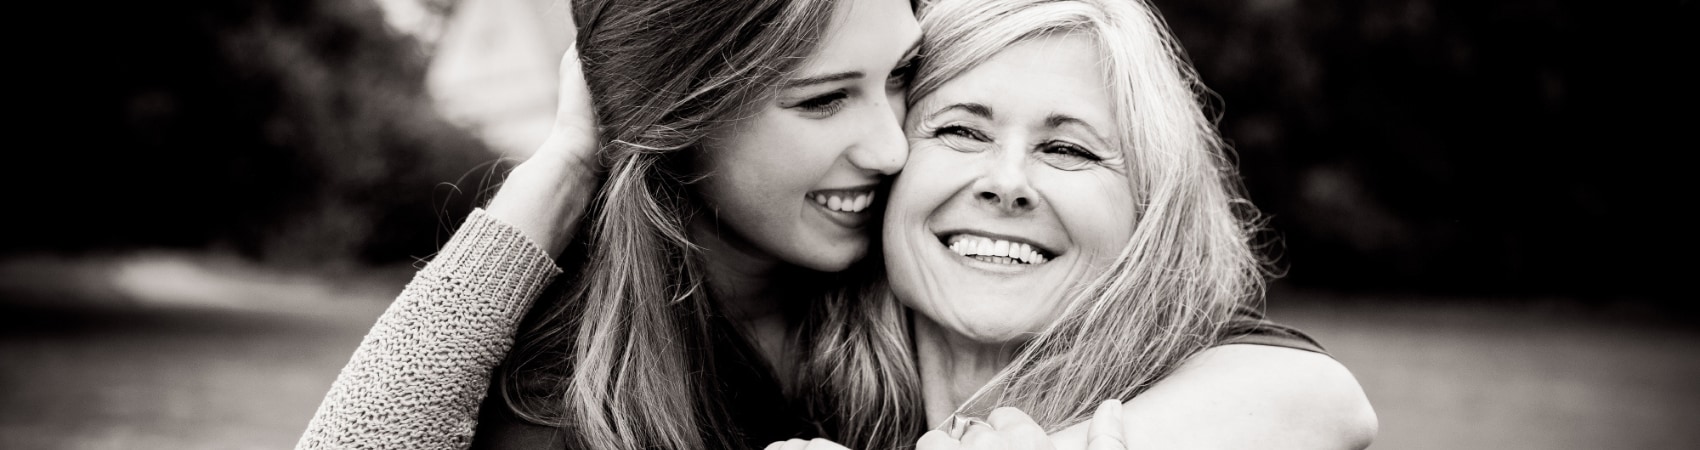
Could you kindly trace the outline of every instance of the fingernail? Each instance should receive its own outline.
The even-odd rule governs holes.
[[[1119,417],[1122,404],[1118,399],[1109,399],[1102,402],[1098,410],[1098,413],[1108,415],[1112,417]]]

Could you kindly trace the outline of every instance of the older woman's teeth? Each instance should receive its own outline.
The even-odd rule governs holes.
[[[858,213],[868,208],[872,203],[875,193],[870,192],[851,196],[830,195],[822,194],[809,194],[809,197],[814,201],[830,210],[849,213]]]
[[[1049,260],[1040,251],[1027,244],[967,235],[953,236],[949,241],[949,248],[960,255],[987,262],[1002,264],[1040,264]]]

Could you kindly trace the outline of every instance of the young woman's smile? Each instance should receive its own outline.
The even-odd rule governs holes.
[[[908,148],[900,127],[909,73],[920,31],[907,2],[900,0],[839,2],[824,42],[780,88],[772,103],[760,106],[737,124],[709,138],[700,160],[705,178],[697,186],[703,201],[713,210],[716,232],[745,251],[824,273],[843,270],[866,255],[872,238],[867,226],[879,218],[887,180],[904,166]]]

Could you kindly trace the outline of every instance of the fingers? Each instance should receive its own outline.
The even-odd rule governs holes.
[[[785,441],[774,442],[765,447],[764,450],[848,450],[847,448],[835,442],[821,438],[817,438],[810,440],[805,440],[793,438]]]
[[[812,450],[848,450],[847,448],[833,441],[821,438],[816,438],[807,442],[807,449]]]
[[[597,120],[593,99],[584,74],[578,48],[575,41],[563,54],[559,66],[557,109],[550,136],[551,140],[562,140],[582,145],[586,143],[592,145],[596,142]]]
[[[1122,412],[1122,403],[1115,399],[1109,399],[1100,404],[1089,423],[1088,430],[1087,450],[1125,450],[1126,446],[1123,434]]]
[[[960,449],[987,450],[1000,450],[1016,448],[1007,446],[1007,442],[1005,434],[986,425],[976,424],[969,429],[960,442]]]
[[[594,111],[577,44],[574,42],[563,52],[559,67],[558,103],[557,114],[574,114],[594,118]],[[558,125],[562,122],[557,120]]]
[[[1022,449],[1049,449],[1053,447],[1049,437],[1043,428],[1028,415],[1016,408],[1008,407],[1002,407],[994,410],[988,418],[988,422],[997,430],[1001,443],[1005,448]]]
[[[1042,431],[1042,428],[1029,416],[1017,408],[1009,407],[1001,407],[994,410],[988,417],[988,423],[997,430],[1002,431],[1011,431],[1019,429],[1037,429]]]
[[[951,433],[940,430],[933,430],[924,435],[917,443],[917,450],[997,450],[1001,449],[1018,450],[1050,450],[1054,447],[1044,429],[1029,416],[1018,409],[1005,407],[994,410],[986,420],[960,417],[952,418],[962,424],[953,427],[960,429],[960,439],[953,438]]]
[[[932,430],[923,435],[917,443],[916,450],[957,450],[961,448],[959,442],[955,439],[951,438],[949,434],[943,431],[937,430]]]

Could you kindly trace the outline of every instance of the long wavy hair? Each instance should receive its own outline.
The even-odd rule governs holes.
[[[1173,370],[1190,355],[1214,344],[1237,306],[1261,298],[1268,268],[1252,244],[1259,226],[1256,212],[1245,199],[1225,146],[1204,106],[1212,95],[1201,82],[1163,20],[1148,3],[1136,0],[938,0],[922,6],[923,57],[909,98],[911,105],[1010,46],[1035,37],[1066,34],[1086,36],[1096,43],[1105,82],[1110,88],[1136,199],[1137,227],[1111,267],[1073,291],[1060,318],[1026,342],[1014,361],[971,401],[964,414],[984,415],[993,406],[1019,407],[1051,431],[1087,419],[1098,402],[1108,398],[1130,399]]]
[[[705,137],[737,122],[771,99],[780,83],[817,48],[831,20],[836,0],[573,0],[580,55],[598,115],[602,145],[599,156],[608,173],[586,217],[585,240],[569,248],[562,262],[569,272],[550,289],[561,297],[543,304],[523,324],[514,349],[498,376],[499,394],[518,418],[563,428],[574,446],[589,448],[735,448],[744,446],[726,406],[713,357],[728,346],[748,346],[708,294],[700,251],[687,234],[687,225],[701,208],[688,186],[700,177],[691,161]],[[901,372],[876,369],[901,341],[881,336],[900,311],[848,300],[856,284],[844,282],[844,291],[825,293],[826,301],[811,305],[793,340],[809,342],[814,329],[851,330],[858,336],[819,350],[840,357],[838,380],[848,388],[830,393],[835,400],[811,404],[824,428],[852,432],[881,427],[899,403],[882,395]],[[858,445],[875,442],[865,438],[847,440]]]

